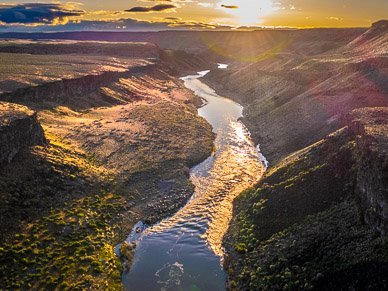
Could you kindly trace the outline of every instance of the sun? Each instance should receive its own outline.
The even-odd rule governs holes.
[[[274,6],[271,0],[223,0],[220,4],[222,8],[226,9],[228,13],[232,14],[239,18],[239,23],[243,25],[251,25],[258,24],[262,21],[262,17],[269,15],[279,9]]]

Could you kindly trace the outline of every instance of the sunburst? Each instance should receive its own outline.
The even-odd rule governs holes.
[[[269,15],[278,10],[278,7],[274,6],[271,0],[255,0],[257,1],[249,0],[223,0],[220,4],[222,8],[226,9],[230,13],[239,18],[239,23],[243,25],[251,25],[258,24],[262,21],[262,17]]]

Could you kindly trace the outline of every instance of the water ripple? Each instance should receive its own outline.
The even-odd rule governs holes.
[[[192,90],[207,101],[206,105],[199,109],[199,114],[203,117],[212,125],[217,137],[215,142],[216,152],[205,161],[191,170],[191,180],[195,186],[195,192],[187,204],[173,216],[152,227],[145,229],[140,237],[135,238],[139,241],[132,268],[130,273],[123,276],[125,290],[224,290],[224,275],[220,264],[223,256],[222,239],[228,227],[231,218],[233,207],[233,200],[245,189],[251,186],[259,180],[265,169],[262,162],[263,158],[249,139],[249,133],[245,126],[237,120],[242,116],[243,108],[238,104],[228,99],[220,97],[210,88],[196,78],[206,75],[206,71],[197,75],[184,78],[186,87]],[[132,240],[133,236],[127,239]]]

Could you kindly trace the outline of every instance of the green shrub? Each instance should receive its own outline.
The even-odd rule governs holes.
[[[241,243],[235,246],[235,251],[236,251],[241,254],[242,254],[246,253],[247,249],[246,250],[246,245],[245,243]]]

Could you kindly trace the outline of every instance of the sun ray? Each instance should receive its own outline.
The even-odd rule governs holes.
[[[262,0],[258,1],[246,0],[241,0],[237,1],[233,0],[225,0],[220,3],[220,7],[224,9],[228,10],[228,12],[239,18],[239,23],[243,25],[251,25],[260,24],[262,20],[261,18],[270,14],[279,9],[275,6],[274,6],[271,0]]]

